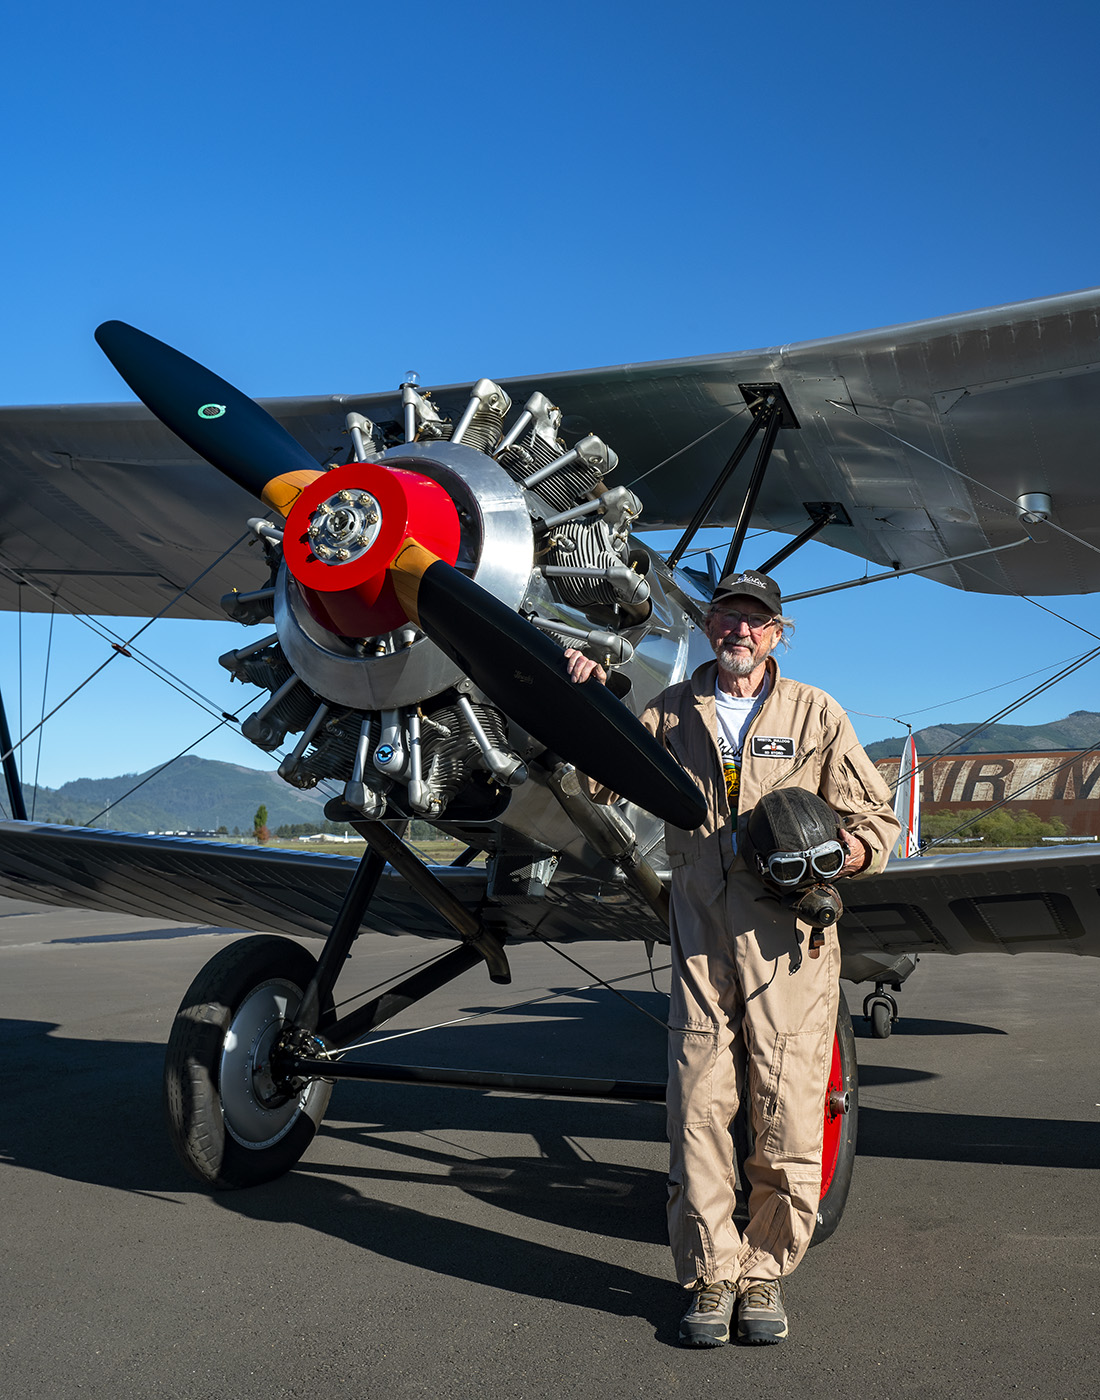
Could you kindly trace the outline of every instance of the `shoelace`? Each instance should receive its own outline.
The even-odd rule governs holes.
[[[741,1296],[742,1306],[771,1308],[775,1306],[778,1299],[779,1285],[777,1281],[753,1281],[745,1289]]]
[[[704,1313],[718,1310],[723,1306],[726,1294],[731,1290],[731,1284],[724,1280],[706,1286],[697,1290],[694,1306],[695,1313]]]

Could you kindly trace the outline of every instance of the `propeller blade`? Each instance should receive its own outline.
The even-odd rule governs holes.
[[[315,476],[321,469],[315,459],[259,405],[208,369],[159,340],[123,322],[112,319],[98,326],[94,338],[131,389],[162,423],[211,464],[257,497],[262,497],[265,487],[277,477],[304,470]]]
[[[541,631],[465,575],[409,539],[390,566],[397,594],[411,619],[514,721],[581,771],[646,810],[683,829],[694,829],[706,818],[706,801],[696,784],[608,688],[593,679],[577,684],[570,678],[562,649]]]

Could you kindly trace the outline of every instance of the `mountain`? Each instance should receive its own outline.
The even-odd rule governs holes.
[[[1060,720],[1038,725],[992,725],[951,751],[959,754],[1083,749],[1100,742],[1100,712],[1079,710]],[[933,726],[914,732],[919,757],[929,756],[942,750],[981,721],[973,720],[967,723],[955,723]],[[868,745],[866,751],[873,760],[901,755],[905,741],[903,736],[879,741]]]
[[[216,830],[220,825],[250,833],[258,806],[268,807],[268,826],[322,821],[325,797],[318,790],[302,791],[284,782],[274,771],[263,771],[187,755],[137,787],[148,774],[130,774],[101,779],[76,778],[57,789],[25,787],[25,800],[29,815],[33,807],[35,820],[83,826],[98,816],[95,826],[130,831]],[[131,797],[124,795],[137,786]]]

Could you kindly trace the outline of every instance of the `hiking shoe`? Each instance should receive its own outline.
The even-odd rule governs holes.
[[[738,1323],[737,1332],[739,1341],[750,1345],[773,1344],[783,1341],[788,1336],[788,1320],[783,1304],[780,1282],[776,1280],[759,1280],[749,1279],[741,1282],[739,1289]]]
[[[710,1284],[698,1283],[693,1292],[693,1302],[680,1321],[679,1339],[683,1345],[694,1347],[713,1347],[727,1344],[730,1339],[730,1328],[736,1294],[735,1285],[726,1279]]]

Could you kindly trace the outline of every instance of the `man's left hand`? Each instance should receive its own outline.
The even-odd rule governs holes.
[[[844,865],[840,873],[841,877],[855,875],[865,869],[870,859],[870,850],[860,838],[855,836],[842,827],[839,834],[848,854]]]

